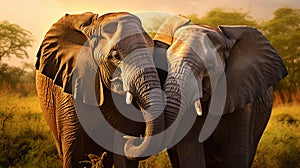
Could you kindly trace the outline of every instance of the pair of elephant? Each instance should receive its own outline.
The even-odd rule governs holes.
[[[103,162],[105,167],[138,167],[138,161],[167,148],[170,159],[173,167],[250,167],[256,150],[257,145],[269,119],[272,107],[273,85],[288,74],[280,57],[262,34],[255,29],[248,27],[226,27],[214,28],[198,25],[191,25],[189,20],[181,16],[175,16],[163,23],[153,40],[144,30],[138,17],[124,12],[106,14],[99,17],[92,13],[86,13],[75,15],[66,15],[53,25],[46,35],[38,52],[36,65],[37,73],[37,90],[43,112],[55,139],[57,149],[63,163],[63,167],[80,167],[89,166],[79,162],[88,159],[86,154],[99,154],[108,152]]]

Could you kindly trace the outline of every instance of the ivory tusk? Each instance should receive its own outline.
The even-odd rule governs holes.
[[[133,140],[137,138],[136,137],[128,135],[124,135],[123,138],[128,140],[132,140],[133,138]]]
[[[202,116],[202,110],[201,103],[200,99],[197,99],[194,103],[195,108],[198,115],[198,116]]]
[[[133,96],[130,92],[126,92],[126,102],[127,104],[131,104],[133,97]]]

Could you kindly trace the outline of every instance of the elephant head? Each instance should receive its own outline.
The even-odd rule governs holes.
[[[212,106],[219,106],[219,108],[211,108],[205,112],[206,119],[200,135],[206,131],[205,138],[199,138],[200,141],[205,140],[212,132],[218,123],[209,123],[210,117],[219,116],[234,112],[237,109],[244,106],[260,96],[270,87],[287,75],[286,69],[280,57],[265,37],[257,30],[253,28],[245,26],[222,26],[215,28],[207,26],[193,25],[185,25],[190,21],[185,18],[175,16],[162,25],[154,39],[156,48],[154,57],[166,57],[169,62],[168,74],[164,85],[167,102],[165,110],[166,128],[175,125],[169,134],[165,134],[166,139],[166,143],[170,142],[174,135],[181,118],[190,108],[194,108],[198,115],[202,116],[202,105],[206,102]],[[213,93],[217,99],[213,100]],[[167,49],[164,53],[162,48]],[[162,58],[154,58],[158,60]],[[215,101],[213,105],[211,101]]]
[[[53,25],[46,35],[42,43],[37,56],[36,68],[43,74],[52,79],[56,85],[61,86],[65,92],[72,94],[74,99],[90,105],[101,106],[106,103],[110,103],[113,101],[105,96],[107,91],[111,91],[118,94],[126,94],[126,103],[129,104],[134,100],[142,112],[146,122],[145,133],[143,142],[139,145],[134,144],[134,138],[129,138],[124,148],[124,152],[132,157],[138,157],[143,155],[148,149],[151,144],[159,144],[162,139],[153,140],[151,136],[156,134],[164,129],[164,116],[159,114],[163,111],[162,102],[162,95],[160,87],[160,82],[154,65],[152,56],[153,52],[153,41],[143,29],[139,18],[129,13],[122,12],[118,13],[109,13],[99,17],[95,14],[91,13],[86,13],[74,15],[66,15]]]

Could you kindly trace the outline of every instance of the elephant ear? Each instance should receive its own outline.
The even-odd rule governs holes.
[[[95,100],[95,86],[90,88],[83,86],[88,84],[88,86],[96,84],[92,81],[95,81],[100,87],[99,80],[94,80],[97,76],[97,67],[93,61],[91,49],[88,44],[88,37],[81,31],[83,27],[91,25],[97,18],[97,14],[88,12],[83,14],[71,15],[67,14],[55,23],[46,34],[37,54],[36,69],[46,76],[52,79],[55,84],[63,88],[63,91],[70,94],[74,93],[74,98],[79,99],[88,104],[100,104],[104,101],[98,99],[98,102],[89,100],[92,96]],[[103,95],[102,88],[97,87],[99,94]],[[73,80],[73,86],[72,83],[72,78]]]
[[[191,22],[191,20],[181,15],[175,15],[165,21],[158,30],[154,38],[155,41],[159,41],[164,43],[168,45],[171,45],[173,40],[173,36],[176,30],[181,27],[187,25]]]
[[[262,95],[265,91],[287,75],[287,71],[281,58],[265,37],[257,30],[253,28],[245,26],[233,27],[220,26],[220,28],[224,34],[229,39],[227,39],[232,46],[229,46],[229,54],[226,58],[226,66],[227,96],[224,112],[226,113],[230,113],[237,109],[246,105]]]

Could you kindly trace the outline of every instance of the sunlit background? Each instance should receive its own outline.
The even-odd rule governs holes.
[[[273,111],[270,120],[261,140],[252,167],[270,167],[275,168],[300,167],[300,47],[300,0],[88,0],[84,1],[72,0],[1,0],[0,7],[0,135],[0,167],[61,167],[61,162],[58,156],[54,140],[41,109],[36,90],[35,76],[36,72],[35,67],[36,54],[45,34],[55,22],[67,13],[76,14],[89,11],[101,15],[108,12],[125,11],[136,14],[141,17],[143,24],[148,22],[149,35],[154,35],[156,30],[161,26],[163,14],[182,14],[188,16],[192,22],[217,26],[221,24],[246,24],[257,28],[266,36],[282,58],[288,68],[289,74],[286,78],[276,85],[274,95]],[[24,38],[14,31],[5,31],[18,27],[31,32],[34,40],[32,47],[25,48],[30,58],[22,58],[26,55],[22,52],[18,59],[15,51],[6,52],[12,41],[20,47],[16,51],[22,50],[26,46],[30,46],[30,36]],[[140,168],[155,167],[171,167],[167,153],[163,152],[140,163]],[[23,41],[18,39],[27,40],[27,45]],[[143,27],[147,28],[147,23]],[[12,59],[7,59],[10,55]]]
[[[248,11],[251,16],[258,20],[265,20],[271,18],[274,10],[280,7],[287,6],[298,8],[300,7],[300,0],[215,0],[211,1],[205,0],[129,0],[97,0],[79,1],[57,0],[27,0],[23,1],[19,0],[2,0],[0,10],[0,20],[7,20],[11,23],[19,24],[23,28],[29,30],[33,35],[35,40],[32,48],[28,48],[29,57],[25,62],[34,62],[35,58],[35,54],[46,32],[54,22],[55,22],[66,13],[72,14],[73,13],[82,13],[88,11],[94,12],[100,15],[108,12],[119,11],[125,11],[135,13],[151,11],[188,15],[189,14],[197,14],[202,17],[207,12],[215,8],[235,9],[238,10]],[[13,58],[9,61],[11,62],[20,61]]]

